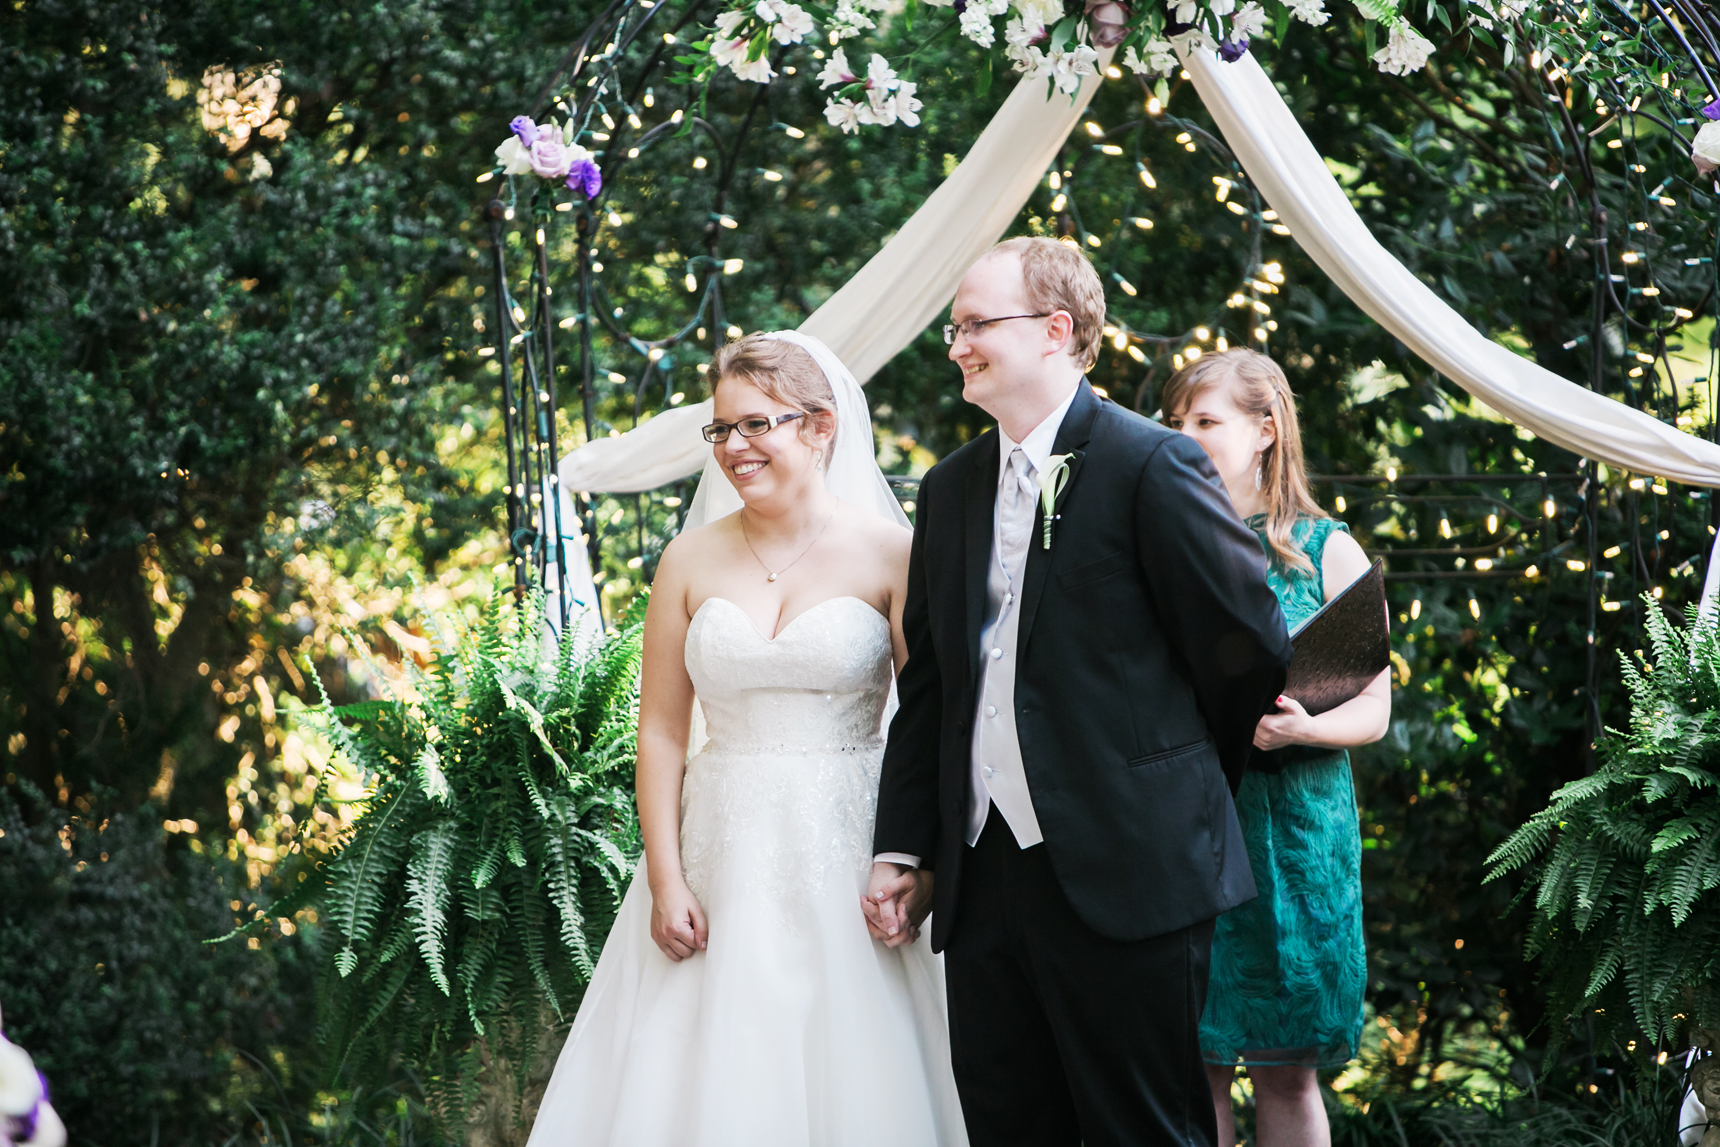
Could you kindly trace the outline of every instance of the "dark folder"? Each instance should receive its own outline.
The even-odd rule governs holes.
[[[1311,716],[1321,714],[1357,696],[1390,662],[1390,646],[1383,578],[1383,560],[1376,560],[1369,570],[1307,620],[1291,635],[1294,653],[1284,694],[1300,702]]]
[[[1357,696],[1390,662],[1389,626],[1383,579],[1383,560],[1376,560],[1368,571],[1308,619],[1292,635],[1293,656],[1283,694],[1300,702],[1311,716],[1321,714]],[[1252,770],[1275,773],[1300,760],[1331,755],[1332,749],[1295,745],[1272,751],[1253,750],[1249,765]],[[1266,712],[1278,711],[1274,703]]]

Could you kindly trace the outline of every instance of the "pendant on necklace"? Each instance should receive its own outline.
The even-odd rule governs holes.
[[[771,582],[774,583],[777,579],[777,575],[774,573],[768,573],[767,578],[767,582]]]

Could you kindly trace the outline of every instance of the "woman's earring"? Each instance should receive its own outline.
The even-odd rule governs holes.
[[[1263,478],[1264,462],[1263,460],[1256,466],[1255,479],[1255,486],[1257,491],[1263,489]]]

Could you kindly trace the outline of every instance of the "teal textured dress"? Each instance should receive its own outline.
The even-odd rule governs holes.
[[[1227,1065],[1338,1067],[1354,1058],[1361,1030],[1366,966],[1361,907],[1359,824],[1348,753],[1341,750],[1286,765],[1282,773],[1246,772],[1235,800],[1259,897],[1220,916],[1215,927],[1208,996],[1200,1027],[1201,1052],[1208,1063]],[[1320,559],[1328,536],[1345,525],[1330,519],[1304,518],[1297,523],[1291,538],[1313,562],[1312,574],[1271,563],[1269,581],[1292,632],[1324,604]],[[1269,555],[1262,514],[1248,520]]]

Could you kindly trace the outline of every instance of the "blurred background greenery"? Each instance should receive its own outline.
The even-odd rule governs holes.
[[[599,9],[516,0],[421,0],[371,7],[185,0],[23,0],[0,14],[0,489],[0,997],[10,1037],[34,1052],[79,1143],[412,1142],[433,1135],[410,1063],[356,1077],[333,1072],[316,1039],[326,927],[313,908],[264,920],[246,940],[205,945],[275,901],[284,871],[339,839],[363,808],[364,784],[303,714],[319,675],[337,705],[375,698],[391,671],[435,658],[436,615],[475,620],[508,564],[495,338],[485,172],[512,116],[529,110]],[[1644,1142],[1665,1131],[1678,1088],[1668,1076],[1628,1090],[1622,1050],[1547,1010],[1511,880],[1482,884],[1487,855],[1559,786],[1594,769],[1592,743],[1628,713],[1616,658],[1642,656],[1641,593],[1678,605],[1699,594],[1716,516],[1707,493],[1590,465],[1517,430],[1406,353],[1269,224],[1186,81],[1173,80],[1167,104],[1122,76],[1108,81],[1014,231],[1072,236],[1107,277],[1114,329],[1092,381],[1143,414],[1187,347],[1248,343],[1257,324],[1301,397],[1305,443],[1322,502],[1391,559],[1397,681],[1391,734],[1356,757],[1372,982],[1364,1057],[1329,1082],[1341,1142],[1563,1142]],[[1558,83],[1482,34],[1447,35],[1425,73],[1384,76],[1366,61],[1370,29],[1345,13],[1255,49],[1380,241],[1481,330],[1561,374],[1713,437],[1715,201],[1663,123],[1631,117],[1607,134],[1617,79]],[[924,124],[845,136],[824,125],[809,66],[767,88],[720,81],[709,91],[708,131],[664,136],[637,160],[614,163],[590,243],[607,319],[594,332],[592,434],[607,435],[704,394],[702,365],[729,330],[796,326],[877,250],[964,154],[1011,85],[976,86],[977,48],[921,24],[917,65]],[[929,329],[868,384],[885,469],[911,478],[982,429]],[[645,584],[693,489],[691,480],[658,491],[582,502],[596,546],[602,609],[613,623]],[[675,353],[653,364],[627,339],[662,339],[688,323],[700,297],[682,283],[698,256],[725,260],[720,306]],[[562,444],[585,442],[576,349],[558,357]],[[629,105],[650,127],[689,100],[659,67]],[[1596,326],[1596,237],[1605,273],[1628,272],[1621,312]],[[1674,59],[1664,88],[1686,104],[1706,99]],[[716,5],[689,3],[665,15],[678,28],[711,21]],[[550,238],[558,266],[578,262],[571,226]],[[1542,1054],[1556,1030],[1571,1039],[1547,1075]]]

